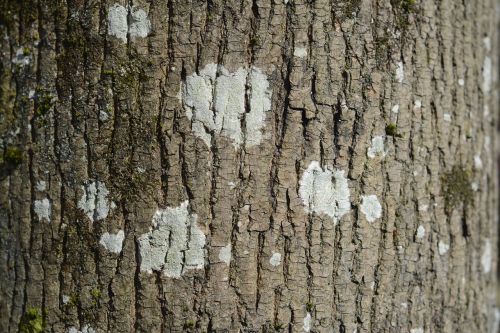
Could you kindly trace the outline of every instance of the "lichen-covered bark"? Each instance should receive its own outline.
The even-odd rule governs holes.
[[[193,1],[7,0],[0,2],[0,332],[72,332],[486,332],[495,330],[495,285],[497,230],[496,122],[498,115],[495,1],[410,0],[286,1]]]

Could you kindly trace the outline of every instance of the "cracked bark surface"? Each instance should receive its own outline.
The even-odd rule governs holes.
[[[493,1],[411,0],[291,1],[117,1],[129,11],[128,23],[133,22],[131,7],[145,10],[152,28],[147,37],[127,35],[126,42],[109,34],[108,12],[115,2],[74,0],[62,1],[5,1],[0,4],[0,149],[0,332],[17,332],[30,309],[38,309],[46,332],[92,329],[98,332],[304,332],[310,315],[310,332],[492,332],[495,304],[498,185],[496,170],[498,102],[496,87],[498,25]],[[236,147],[225,135],[212,135],[209,148],[193,131],[178,91],[186,78],[213,62],[232,72],[254,66],[266,75],[272,90],[271,109],[266,115],[262,141],[257,145]],[[179,206],[186,200],[206,238],[204,268],[187,270],[179,279],[141,271],[138,238],[149,231],[156,210]],[[335,223],[330,216],[306,210],[299,194],[300,179],[313,160],[324,168],[343,170],[348,180],[351,209]],[[100,182],[107,188],[106,214],[89,217],[79,205],[87,185]],[[361,211],[361,196],[375,194],[382,207],[381,217],[369,223]],[[108,252],[99,242],[103,233],[114,233],[125,231],[121,253]],[[371,158],[366,154],[376,135],[384,138],[384,154]],[[232,253],[229,265],[220,258],[220,249],[229,245]],[[247,94],[241,124],[245,130],[250,98]],[[49,202],[49,220],[39,213],[46,198]],[[486,58],[491,59],[491,89],[488,83]],[[488,242],[492,248],[492,264],[485,254]],[[100,207],[100,191],[90,202]]]

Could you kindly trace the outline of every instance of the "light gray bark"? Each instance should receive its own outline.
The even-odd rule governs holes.
[[[498,63],[496,1],[409,0],[289,1],[105,1],[4,1],[0,5],[0,148],[0,332],[33,331],[40,322],[46,332],[134,332],[487,332],[494,329],[495,305],[498,187],[496,168],[498,104],[496,82]]]

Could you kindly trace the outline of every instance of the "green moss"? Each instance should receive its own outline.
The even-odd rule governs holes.
[[[314,305],[312,302],[307,302],[306,305],[306,311],[309,312],[309,313],[313,311]]]
[[[90,291],[91,296],[95,299],[99,299],[101,296],[101,291],[97,288],[95,288]]]
[[[8,147],[5,152],[4,157],[3,159],[4,163],[14,166],[21,164],[23,160],[22,153],[21,149],[17,147]]]
[[[195,321],[193,320],[189,320],[185,322],[183,326],[184,329],[191,329],[195,328]]]
[[[19,333],[39,333],[43,332],[44,326],[43,318],[40,309],[34,307],[30,307],[22,317],[19,326]]]
[[[401,3],[401,8],[407,13],[415,12],[416,10],[416,0],[402,0]]]
[[[90,293],[92,297],[92,306],[95,308],[97,308],[99,303],[99,299],[101,298],[101,292],[98,288],[94,288],[90,290]]]
[[[461,166],[454,166],[450,171],[445,173],[441,178],[441,188],[445,202],[445,208],[449,211],[461,204],[468,205],[472,203],[473,197],[473,193],[471,185],[471,171]]]
[[[282,331],[284,328],[284,324],[280,323],[275,323],[273,328],[274,328],[275,331]]]
[[[38,89],[37,92],[37,106],[35,112],[36,116],[41,116],[47,113],[53,105],[54,96],[48,92],[43,90],[44,89]]]
[[[78,294],[74,293],[70,293],[68,302],[64,305],[69,308],[75,307],[78,304],[79,300]]]
[[[389,136],[400,138],[402,138],[402,134],[400,134],[398,130],[397,125],[396,125],[392,123],[390,124],[388,124],[385,129],[386,135]]]

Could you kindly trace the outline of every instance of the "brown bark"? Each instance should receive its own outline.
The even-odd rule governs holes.
[[[0,5],[0,146],[4,154],[0,162],[0,332],[36,331],[36,323],[43,323],[44,332],[301,332],[487,332],[494,329],[497,227],[496,123],[498,110],[496,87],[497,45],[495,1],[410,0],[290,1],[160,1],[108,2],[96,0],[40,1],[5,0]],[[160,250],[160,268],[157,262],[148,246]],[[347,182],[350,195],[341,194],[343,176]],[[211,64],[218,64],[213,74],[207,74]],[[265,93],[272,97],[269,111]],[[211,91],[211,100],[201,90]]]

